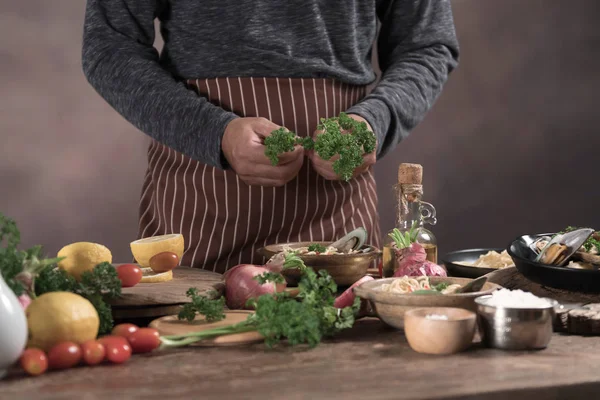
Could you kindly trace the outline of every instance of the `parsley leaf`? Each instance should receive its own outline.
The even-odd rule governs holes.
[[[178,319],[181,320],[185,319],[190,322],[194,320],[198,314],[204,315],[206,322],[214,322],[219,321],[225,318],[224,310],[225,302],[225,298],[213,299],[198,294],[198,288],[189,288],[185,294],[191,299],[191,302],[183,305],[182,309],[178,315]]]
[[[322,253],[326,251],[326,247],[320,244],[310,244],[308,247],[308,251],[311,252],[309,251],[320,253]]]

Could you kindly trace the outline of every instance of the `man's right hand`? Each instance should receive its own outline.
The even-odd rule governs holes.
[[[273,166],[265,154],[264,138],[270,135],[272,131],[277,130],[279,126],[264,118],[247,117],[234,119],[228,124],[223,135],[221,147],[225,157],[233,169],[243,181],[249,185],[272,186],[282,186],[296,177],[304,162],[304,149],[298,145],[293,152],[284,153],[279,156],[279,162],[278,166]]]

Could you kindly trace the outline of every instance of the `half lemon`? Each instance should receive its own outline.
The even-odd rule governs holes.
[[[180,261],[183,256],[184,250],[184,239],[182,234],[168,234],[166,235],[162,235],[139,239],[130,243],[130,248],[133,255],[138,264],[143,268],[149,267],[149,260],[155,255],[164,252],[171,252],[176,254]]]

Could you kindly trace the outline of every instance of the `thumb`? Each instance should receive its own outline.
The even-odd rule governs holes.
[[[264,138],[270,136],[272,132],[282,127],[276,124],[269,120],[265,118],[260,118],[253,124],[253,128],[256,133]]]

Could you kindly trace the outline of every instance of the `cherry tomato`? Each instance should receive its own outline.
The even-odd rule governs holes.
[[[42,350],[35,348],[29,348],[24,351],[21,356],[20,361],[21,367],[30,375],[35,376],[39,375],[43,373],[47,370],[48,366],[48,359],[46,355]]]
[[[142,270],[137,265],[133,264],[125,264],[118,266],[117,271],[118,278],[120,279],[123,287],[132,287],[139,283],[143,276]]]
[[[84,362],[88,365],[95,365],[100,364],[104,360],[105,356],[105,349],[103,345],[98,341],[94,340],[90,340],[85,342],[81,346],[82,352]]]
[[[122,324],[117,325],[112,329],[111,334],[111,335],[115,336],[119,336],[127,338],[133,333],[137,331],[139,327],[133,324],[129,323],[124,323]]]
[[[106,351],[106,359],[111,362],[119,364],[125,362],[131,357],[132,351],[131,347],[126,338],[119,336],[106,336],[99,339],[98,340],[104,347]]]
[[[73,342],[61,342],[52,347],[48,353],[49,368],[54,369],[63,369],[70,368],[76,365],[81,361],[82,353],[80,346]]]
[[[171,270],[175,268],[179,263],[179,258],[176,253],[170,252],[161,252],[151,257],[149,261],[149,265],[152,270],[157,273],[166,272]]]
[[[160,345],[160,336],[157,330],[152,328],[141,328],[135,332],[128,337],[128,340],[134,353],[143,353],[150,352],[155,349]]]

